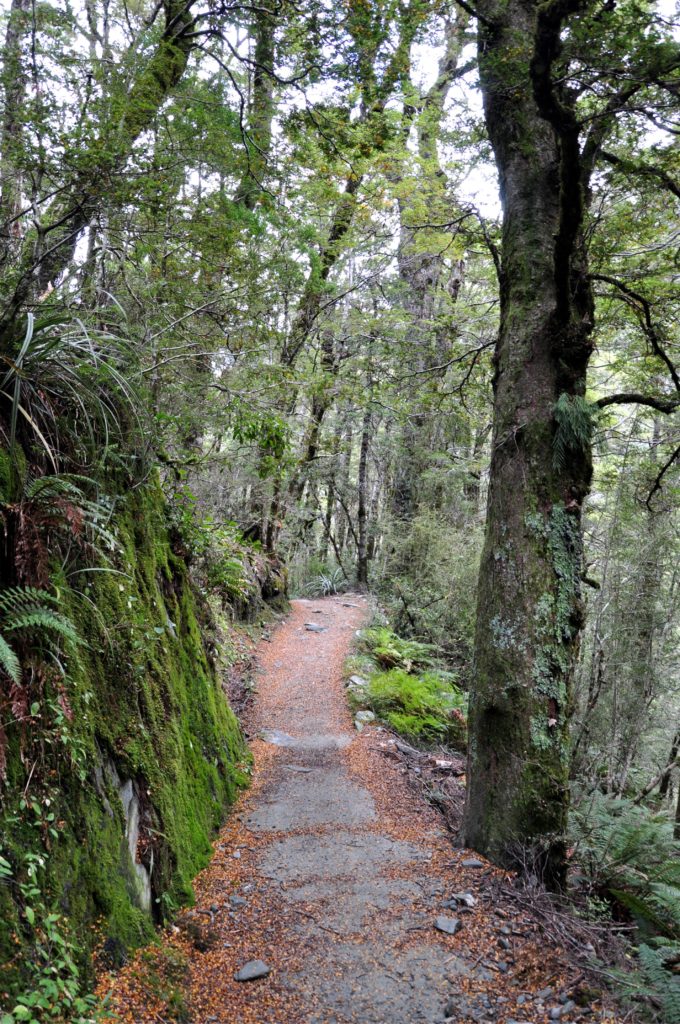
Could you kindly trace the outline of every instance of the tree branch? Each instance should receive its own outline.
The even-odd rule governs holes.
[[[651,511],[651,502],[656,492],[661,489],[663,478],[665,474],[680,457],[680,446],[678,446],[664,465],[661,467],[649,492],[646,499],[646,505]]]
[[[680,408],[680,396],[667,399],[654,396],[645,395],[640,393],[631,392],[612,395],[599,399],[593,403],[599,409],[618,404],[636,404],[652,408],[659,412],[666,414],[671,414]]]
[[[677,391],[680,392],[680,376],[674,364],[662,347],[659,338],[658,332],[652,320],[651,313],[651,303],[643,296],[616,278],[603,274],[591,274],[591,280],[596,280],[611,284],[619,290],[642,317],[642,326],[655,355],[663,361],[667,368]]]

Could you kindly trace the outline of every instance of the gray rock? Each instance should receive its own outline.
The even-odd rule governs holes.
[[[287,764],[282,766],[287,770],[298,773],[305,774],[313,772],[314,770],[313,768],[297,765],[293,765]]]
[[[269,975],[271,968],[260,960],[255,960],[247,963],[235,973],[234,977],[236,981],[243,982],[250,981],[265,977]]]
[[[349,677],[348,686],[353,688],[362,689],[368,687],[369,684],[367,679],[357,675],[353,675]]]
[[[510,943],[507,938],[501,936],[498,940],[498,944],[502,949],[506,950],[510,950]]]
[[[458,903],[470,908],[474,907],[477,901],[471,893],[463,892],[459,892],[452,895],[451,899],[456,901]]]
[[[553,990],[550,986],[541,990],[536,993],[536,997],[539,999],[544,1000],[548,998],[553,994]]]
[[[232,853],[232,857],[235,859],[240,859],[241,857],[241,852],[240,850],[236,850]]]
[[[485,867],[484,863],[477,859],[472,858],[462,860],[462,866],[466,868],[473,868],[477,869]]]
[[[322,626],[316,623],[304,623],[304,626],[307,631],[318,633],[326,631],[328,627]]]
[[[247,900],[243,897],[237,895],[233,895],[229,897],[229,901],[232,907],[236,907],[243,906],[247,904]]]
[[[375,715],[373,712],[366,710],[361,710],[355,716],[355,728],[360,732],[363,730],[364,726],[375,721]]]
[[[560,1020],[565,1015],[575,1008],[576,1004],[572,1000],[568,1000],[563,1005],[552,1007],[549,1011],[549,1020]]]
[[[462,922],[457,918],[451,918],[444,916],[438,916],[435,922],[435,928],[445,934],[454,935],[462,929]]]

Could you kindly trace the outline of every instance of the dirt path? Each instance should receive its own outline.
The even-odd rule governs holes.
[[[343,695],[342,668],[356,630],[366,618],[365,600],[354,596],[293,603],[292,614],[260,648],[253,785],[216,843],[215,859],[197,880],[197,906],[185,914],[167,941],[190,951],[187,1007],[195,1024],[434,1024],[448,1019],[504,1022],[545,1021],[558,1008],[563,1020],[574,1020],[575,1009],[556,1003],[561,984],[558,952],[536,943],[535,924],[503,909],[490,895],[499,872],[453,846],[436,813],[408,785],[397,762],[389,757],[388,734],[372,727],[357,735]],[[122,983],[114,1005],[125,1021],[164,1020],[145,986],[134,983],[135,974]],[[271,970],[259,980],[237,981],[235,972],[259,959]],[[437,919],[459,922],[452,936],[437,929]],[[307,630],[305,622],[324,627],[322,631]]]

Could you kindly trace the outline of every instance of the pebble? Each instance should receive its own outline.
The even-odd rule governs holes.
[[[236,981],[243,982],[254,980],[268,976],[270,972],[271,968],[261,960],[254,960],[247,963],[235,973],[234,977]]]
[[[318,633],[326,631],[327,627],[320,625],[316,623],[304,623],[304,626],[307,631]]]
[[[485,867],[484,863],[477,859],[472,858],[462,860],[462,866],[466,868],[470,868],[479,869]]]
[[[229,896],[229,901],[233,907],[243,906],[247,904],[247,900],[241,896],[235,895]]]
[[[475,906],[477,901],[471,893],[462,892],[452,894],[452,899],[459,903],[463,904],[468,907],[471,908]]]
[[[435,922],[435,928],[444,933],[451,935],[455,935],[462,927],[462,922],[457,918],[450,918],[443,916],[438,916]]]
[[[544,1000],[548,998],[553,994],[553,990],[550,986],[541,990],[536,993],[536,997],[539,999]]]
[[[567,1000],[563,1005],[552,1007],[549,1012],[549,1020],[559,1020],[564,1015],[568,1013],[575,1008],[576,1004],[571,1000]]]
[[[241,852],[240,850],[236,850],[232,853],[232,857],[235,859],[240,859],[241,857]]]
[[[502,949],[506,950],[510,950],[510,943],[508,939],[504,937],[500,937],[498,940],[498,944]]]

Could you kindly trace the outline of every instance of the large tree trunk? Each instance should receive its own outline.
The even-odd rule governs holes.
[[[368,545],[368,457],[372,417],[370,407],[366,408],[363,420],[358,473],[358,502],[357,525],[358,532],[357,551],[357,576],[356,580],[358,589],[364,591],[368,589],[368,566],[369,562]]]
[[[464,828],[465,842],[502,864],[523,866],[557,887],[564,881],[569,758],[568,723],[572,678],[581,624],[581,507],[591,479],[589,423],[583,397],[592,323],[591,299],[579,239],[583,208],[576,127],[567,110],[558,130],[552,122],[549,55],[534,56],[533,44],[538,34],[537,5],[529,0],[510,0],[499,17],[496,3],[481,5],[490,15],[479,31],[480,71],[487,125],[498,168],[503,209],[501,323],[495,356],[494,423],[485,544],[480,573],[473,690],[470,711],[469,780]]]

